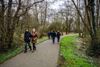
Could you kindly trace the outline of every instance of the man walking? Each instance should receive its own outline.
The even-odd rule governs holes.
[[[56,32],[54,31],[52,31],[51,34],[51,36],[53,44],[55,43]]]
[[[27,51],[27,46],[29,46],[31,52],[32,49],[30,43],[30,39],[32,36],[28,29],[27,29],[24,34],[25,47],[24,53],[28,52]]]
[[[48,39],[50,39],[51,33],[49,30],[48,35]]]

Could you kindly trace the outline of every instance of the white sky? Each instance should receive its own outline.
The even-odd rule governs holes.
[[[62,3],[64,2],[59,0],[57,1],[53,4],[50,5],[50,8],[57,10],[59,9],[60,5],[64,4]]]
[[[47,0],[49,4],[49,8],[52,9],[53,9],[54,12],[58,12],[60,8],[64,7],[62,5],[64,4],[65,0],[52,0]],[[49,17],[49,21],[50,20],[54,17],[50,16],[52,17]],[[67,1],[72,1],[70,0],[66,0]],[[30,13],[33,13],[31,10]],[[50,13],[52,13],[51,11]],[[53,3],[53,1],[54,1],[54,2]]]

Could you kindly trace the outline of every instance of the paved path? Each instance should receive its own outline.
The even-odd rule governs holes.
[[[37,44],[37,50],[33,53],[29,51],[26,53],[22,53],[11,59],[0,65],[0,67],[57,67],[57,63],[59,50],[59,46],[56,42],[56,44],[52,44],[51,40],[48,40],[44,42],[39,44],[38,46]]]

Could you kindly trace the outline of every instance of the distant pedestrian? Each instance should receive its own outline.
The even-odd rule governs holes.
[[[57,35],[57,42],[59,42],[61,34],[58,30]]]
[[[32,36],[28,29],[27,29],[24,34],[25,47],[24,53],[28,52],[27,51],[27,46],[29,46],[31,52],[32,49],[30,44],[30,40]]]
[[[37,39],[38,35],[37,37],[37,33],[35,29],[35,27],[32,31],[32,40],[33,50],[36,50],[36,48]]]
[[[52,31],[51,34],[51,36],[53,44],[55,43],[56,32],[54,31]]]
[[[51,33],[52,32],[48,32],[48,39],[50,39]]]

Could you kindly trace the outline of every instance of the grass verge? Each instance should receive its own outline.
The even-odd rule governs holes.
[[[23,46],[20,46],[20,47],[12,49],[4,53],[0,53],[0,64],[9,59],[17,55],[23,51]],[[38,39],[37,44],[38,44],[42,42],[47,40],[49,38],[45,37],[41,37],[43,38]]]
[[[57,63],[61,66],[59,67],[97,67],[95,63],[94,63],[92,59],[91,59],[85,55],[82,54],[84,53],[80,53],[80,52],[76,46],[78,44],[75,44],[76,40],[78,40],[78,35],[77,34],[73,34],[73,35],[66,36],[61,39],[60,46],[60,62]]]

